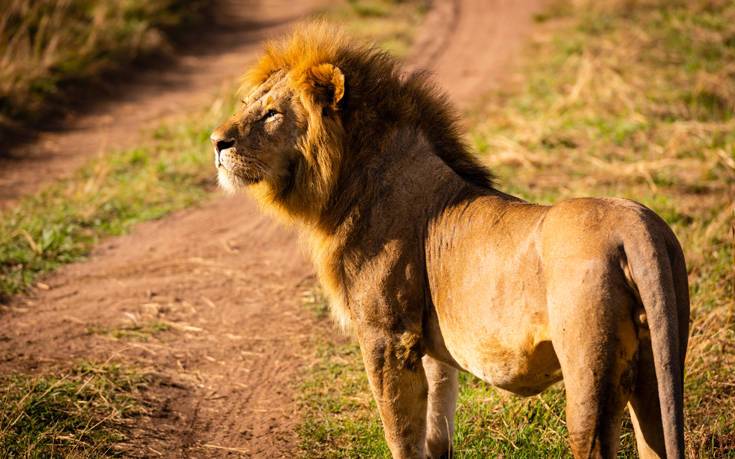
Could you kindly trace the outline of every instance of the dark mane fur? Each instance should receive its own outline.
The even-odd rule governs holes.
[[[487,189],[493,186],[493,174],[473,156],[461,139],[456,114],[447,98],[429,79],[427,73],[421,71],[402,78],[398,62],[386,53],[371,46],[358,44],[346,38],[340,30],[324,24],[313,24],[298,28],[292,36],[281,41],[269,44],[265,55],[248,77],[252,86],[261,83],[271,74],[281,69],[297,73],[318,64],[329,63],[341,69],[345,77],[345,93],[338,112],[347,135],[344,163],[356,161],[361,152],[374,152],[379,143],[395,127],[417,127],[433,147],[437,155],[455,172],[467,182]]]

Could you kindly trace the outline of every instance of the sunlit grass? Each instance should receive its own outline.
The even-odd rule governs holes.
[[[358,345],[344,338],[337,339],[325,333],[315,336],[314,350],[306,357],[311,362],[299,384],[299,390],[303,396],[299,402],[302,420],[297,430],[300,440],[300,449],[302,454],[308,457],[389,457],[390,453],[384,440],[382,426],[375,403],[369,389]]]

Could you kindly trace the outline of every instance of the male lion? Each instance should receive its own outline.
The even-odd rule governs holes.
[[[527,397],[564,378],[567,397],[566,417],[574,457],[615,457],[624,407],[629,404],[640,456],[683,458],[683,367],[688,335],[689,302],[686,269],[680,245],[666,223],[641,204],[621,199],[573,199],[551,206],[534,205],[493,189],[492,176],[468,151],[459,136],[454,114],[446,102],[420,73],[401,77],[397,63],[383,52],[351,43],[338,31],[322,24],[300,28],[290,37],[267,45],[264,55],[247,77],[253,87],[240,110],[212,134],[220,183],[229,190],[248,188],[262,205],[296,222],[307,236],[319,274],[336,316],[356,329],[373,394],[377,402],[390,451],[396,458],[450,456],[457,394],[457,369],[465,370],[498,387]]]

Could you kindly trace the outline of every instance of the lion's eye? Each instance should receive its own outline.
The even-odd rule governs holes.
[[[275,110],[271,109],[265,113],[261,119],[261,121],[263,121],[267,120],[272,117],[278,114],[279,113]]]

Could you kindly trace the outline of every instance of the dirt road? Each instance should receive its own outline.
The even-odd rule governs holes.
[[[51,367],[63,367],[74,361],[117,359],[151,372],[153,384],[145,392],[146,415],[138,419],[126,454],[135,456],[204,457],[233,454],[256,457],[289,456],[296,446],[294,427],[298,420],[293,401],[294,383],[305,358],[300,350],[310,341],[315,323],[301,305],[303,292],[316,283],[309,263],[301,254],[294,234],[261,215],[247,196],[224,197],[203,207],[185,210],[165,219],[140,225],[132,235],[110,239],[97,249],[89,261],[64,268],[44,281],[51,289],[15,299],[0,314],[0,372],[31,372]],[[438,80],[466,107],[480,94],[501,80],[511,57],[529,31],[532,11],[538,8],[538,1],[458,0],[437,3],[428,16],[411,64],[435,69]],[[153,99],[136,94],[123,109],[112,103],[92,116],[111,117],[105,134],[96,133],[81,120],[80,128],[43,137],[37,147],[39,157],[22,162],[4,179],[4,195],[38,176],[22,166],[45,164],[44,153],[52,156],[47,174],[54,176],[72,167],[50,165],[60,158],[73,158],[75,165],[113,139],[122,138],[149,120],[186,107],[179,99],[202,102],[211,94],[210,90],[241,70],[241,65],[252,58],[256,42],[302,16],[315,2],[262,1],[263,6],[242,2],[255,8],[259,22],[248,23],[248,44],[233,39],[208,55],[197,56],[197,68],[212,60],[212,74],[197,76],[191,83],[151,92]],[[148,341],[119,340],[97,330],[153,323],[167,327]],[[49,154],[47,142],[59,150]],[[79,145],[86,145],[86,152],[77,154]]]
[[[410,67],[414,69],[430,69],[441,87],[446,89],[453,100],[459,101],[463,108],[469,108],[491,89],[496,89],[503,81],[513,63],[513,58],[520,50],[521,45],[531,32],[533,14],[541,9],[544,0],[453,0],[434,2],[434,7],[425,20],[410,61]]]

